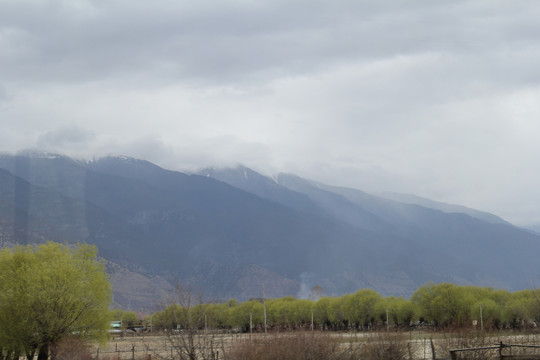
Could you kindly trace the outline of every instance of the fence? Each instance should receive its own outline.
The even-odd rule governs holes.
[[[117,348],[114,350],[100,350],[98,347],[96,354],[96,360],[101,359],[110,359],[111,357],[114,359],[129,359],[133,360],[142,358],[150,360],[152,359],[152,353],[155,351],[145,346],[138,346],[132,345],[131,349],[123,350]]]
[[[540,360],[540,354],[512,354],[512,348],[527,349],[540,349],[540,345],[532,345],[510,344],[505,344],[501,341],[500,343],[493,346],[471,348],[459,349],[454,349],[449,351],[451,360],[457,360],[459,353],[473,352],[477,353],[483,351],[492,351],[495,353],[492,359],[507,360],[513,359],[530,360]]]
[[[97,349],[95,355],[95,360],[106,360],[110,359],[119,360],[139,360],[143,359],[146,360],[170,358],[175,358],[176,352],[175,348],[166,349],[162,348],[156,349],[144,346],[132,346],[131,349],[115,350],[103,350]],[[218,360],[220,355],[218,350],[214,355],[213,359]]]
[[[178,339],[186,341],[188,339],[183,339],[181,334],[172,335],[163,333],[164,334],[145,335],[119,338],[109,342],[103,346],[99,347],[94,347],[92,353],[94,359],[99,360],[144,360],[165,359],[178,357],[178,352],[182,346],[182,341],[178,342]],[[213,350],[215,359],[222,358],[224,350],[229,350],[233,343],[241,339],[249,338],[249,334],[208,334],[209,340],[213,342],[214,349]],[[206,354],[206,358],[212,358],[212,356]],[[194,341],[202,341],[200,337]],[[207,350],[212,351],[209,346]]]

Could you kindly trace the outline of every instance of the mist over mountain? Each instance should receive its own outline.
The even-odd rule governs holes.
[[[177,281],[194,285],[209,299],[225,300],[232,297],[242,300],[260,296],[262,284],[268,297],[300,296],[316,285],[321,286],[327,295],[339,295],[363,288],[372,288],[384,295],[409,295],[419,286],[428,281],[481,285],[516,290],[535,285],[540,273],[535,257],[540,249],[540,236],[518,228],[491,214],[410,197],[378,196],[353,189],[328,186],[285,173],[271,179],[244,167],[229,169],[206,169],[195,175],[164,169],[147,161],[124,157],[107,157],[91,161],[78,161],[62,155],[30,152],[0,156],[0,245],[5,246],[43,242],[49,240],[74,243],[82,241],[97,245],[113,280],[116,306],[151,309],[165,302],[168,293]]]
[[[385,198],[408,204],[416,204],[428,208],[439,210],[448,213],[463,213],[475,218],[496,224],[510,224],[500,217],[489,213],[468,208],[464,206],[452,204],[448,204],[434,201],[426,198],[410,194],[405,194],[389,192],[385,192],[383,193],[377,193],[378,196]]]
[[[530,230],[531,230],[536,233],[540,235],[540,224],[536,225],[531,225],[526,228]]]

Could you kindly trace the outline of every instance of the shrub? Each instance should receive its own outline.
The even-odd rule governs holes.
[[[342,347],[340,341],[336,338],[329,335],[317,333],[305,333],[274,334],[257,336],[250,340],[241,341],[234,344],[231,350],[227,353],[225,358],[229,360],[273,360],[277,359],[284,360],[350,360],[359,358],[354,353],[354,349],[350,347],[346,348]]]
[[[55,345],[54,350],[56,354],[55,360],[93,360],[93,357],[87,345],[82,341],[78,339],[74,338],[67,338],[62,340],[62,341]]]
[[[372,360],[404,360],[412,358],[411,350],[410,350],[409,345],[403,333],[395,332],[387,333],[389,332],[384,332],[380,333],[374,333],[366,336],[366,341],[359,350],[361,359]]]

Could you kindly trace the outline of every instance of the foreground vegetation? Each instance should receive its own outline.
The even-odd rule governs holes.
[[[292,297],[273,299],[252,299],[241,303],[233,299],[223,303],[206,303],[194,292],[178,287],[176,300],[169,306],[142,319],[136,313],[122,310],[109,311],[107,307],[111,298],[111,289],[103,264],[98,261],[96,247],[84,245],[70,247],[54,243],[0,250],[0,360],[18,359],[22,356],[32,360],[36,354],[39,360],[61,358],[63,350],[70,359],[70,346],[79,349],[86,339],[98,340],[107,338],[109,321],[121,319],[124,330],[162,331],[171,351],[171,358],[186,359],[215,358],[219,351],[224,354],[220,336],[226,333],[256,333],[273,332],[275,336],[252,339],[248,342],[240,342],[228,349],[228,358],[248,359],[285,358],[297,348],[304,355],[316,348],[320,357],[329,359],[360,358],[357,347],[349,347],[345,352],[341,342],[330,333],[384,331],[384,339],[373,335],[374,341],[363,340],[362,351],[394,351],[392,359],[413,358],[410,348],[407,353],[403,352],[403,335],[396,331],[420,328],[430,330],[472,331],[483,336],[490,331],[536,329],[540,321],[540,290],[532,289],[515,292],[482,287],[430,283],[420,287],[409,299],[394,296],[384,297],[373,290],[366,289],[338,297],[321,296],[316,299],[299,299]],[[294,336],[290,336],[292,330],[313,330],[308,332],[295,331]],[[314,294],[322,294],[321,288],[315,288]],[[451,339],[467,338],[453,334]],[[300,355],[291,355],[291,359],[301,359]],[[384,349],[377,349],[377,344],[385,344]],[[290,349],[282,354],[280,349]],[[288,335],[276,336],[280,332]]]
[[[106,339],[109,319],[108,307],[111,297],[110,284],[103,265],[96,260],[96,247],[84,245],[69,247],[54,243],[48,243],[43,245],[19,247],[0,250],[0,359],[19,359],[20,355],[32,360],[37,352],[38,360],[44,360],[57,355],[57,346],[64,338],[75,336],[82,339]]]

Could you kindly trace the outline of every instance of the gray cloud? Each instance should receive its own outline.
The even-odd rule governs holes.
[[[45,133],[40,135],[38,139],[38,146],[43,147],[66,147],[73,146],[77,144],[85,144],[95,138],[95,135],[90,131],[85,130],[80,128],[76,126],[70,126],[45,132]]]
[[[4,101],[5,102],[9,99],[9,95],[7,91],[4,86],[0,86],[0,107]]]
[[[478,6],[479,2],[436,3],[425,1],[415,1],[405,4],[395,1],[383,6],[369,1],[330,4],[325,2],[280,1],[261,3],[238,2],[232,1],[196,5],[185,2],[159,1],[149,4],[145,1],[122,2],[70,1],[37,2],[3,2],[1,20],[5,25],[2,33],[3,47],[9,50],[2,58],[2,63],[12,68],[11,75],[17,79],[52,81],[89,81],[112,77],[143,77],[169,79],[198,79],[204,81],[228,81],[264,80],[270,77],[308,73],[344,63],[370,61],[403,55],[431,53],[451,54],[456,52],[466,54],[479,49],[494,53],[478,61],[482,63],[478,76],[492,68],[498,75],[495,79],[509,76],[505,63],[534,47],[540,28],[530,7],[509,6],[506,2],[491,2],[489,7]],[[520,78],[523,72],[516,68],[513,78]]]

